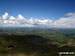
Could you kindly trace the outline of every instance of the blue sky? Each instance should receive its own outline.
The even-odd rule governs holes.
[[[64,28],[75,28],[75,0],[0,0],[0,26],[5,26],[6,28],[6,26],[10,27],[8,26],[12,27],[10,26],[17,27],[15,26],[20,27],[49,27]]]
[[[44,18],[48,18],[54,20],[56,20],[62,17],[66,17],[65,16],[66,13],[75,12],[75,0],[0,0],[0,16],[4,14],[6,12],[8,12],[10,16],[11,15],[12,15],[16,17],[18,14],[22,14],[24,17],[29,18],[33,17],[36,18],[40,19],[44,17]]]

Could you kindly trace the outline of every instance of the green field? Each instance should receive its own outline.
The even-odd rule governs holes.
[[[5,30],[1,29],[0,32],[0,56],[59,56],[58,52],[75,52],[75,30],[73,29],[19,29],[21,30],[17,29],[9,29]],[[61,55],[64,56],[75,56],[75,55]]]

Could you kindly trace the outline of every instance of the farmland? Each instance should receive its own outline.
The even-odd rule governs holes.
[[[36,28],[38,29],[34,28],[1,28],[0,31],[0,55],[3,56],[58,56],[58,52],[63,52],[61,51],[66,52],[75,52],[75,29],[46,29]],[[68,56],[72,56],[74,55],[70,55]],[[65,56],[64,54],[63,56]]]

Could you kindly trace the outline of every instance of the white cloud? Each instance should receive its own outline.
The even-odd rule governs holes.
[[[8,13],[6,13],[1,17],[0,18],[0,25],[7,26],[13,26],[26,27],[37,27],[35,26],[44,27],[50,27],[63,28],[61,27],[65,28],[63,27],[68,28],[75,28],[75,13],[71,13],[65,14],[69,17],[59,18],[58,20],[44,19],[39,19],[33,18],[27,19],[20,14],[19,14],[17,18],[16,18],[13,16],[8,16]]]
[[[10,15],[9,20],[15,20],[16,18],[12,16],[11,17]]]
[[[56,26],[61,27],[69,27],[70,28],[75,27],[75,13],[69,13],[65,15],[69,16],[70,17],[61,18],[58,20],[57,20],[54,22]]]
[[[4,20],[8,18],[8,13],[6,13],[2,16],[2,20],[3,18]]]
[[[24,20],[25,18],[20,14],[19,14],[17,19],[20,20]]]
[[[67,13],[69,14],[65,14],[68,16],[75,16],[75,13]]]

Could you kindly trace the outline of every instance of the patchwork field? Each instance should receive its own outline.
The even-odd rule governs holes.
[[[17,29],[1,29],[0,32],[0,56],[59,56],[58,52],[75,52],[75,30],[73,29],[46,29],[40,30],[42,29],[34,29],[36,30],[32,29],[19,29],[21,30]],[[61,55],[64,56],[75,56],[75,55]]]

